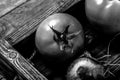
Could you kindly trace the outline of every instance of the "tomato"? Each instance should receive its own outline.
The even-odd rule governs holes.
[[[83,46],[84,40],[82,25],[79,23],[77,19],[76,19],[72,16],[68,14],[62,13],[58,13],[54,14],[45,19],[39,26],[36,32],[36,35],[35,40],[36,46],[41,54],[45,56],[54,57],[56,57],[58,59],[66,59],[73,56],[76,52],[78,50]]]
[[[118,0],[86,0],[85,3],[86,14],[89,20],[94,23],[97,24],[101,25],[99,26],[95,26],[98,27],[100,29],[102,29],[104,33],[110,34],[114,34],[115,33],[120,32],[120,1]]]

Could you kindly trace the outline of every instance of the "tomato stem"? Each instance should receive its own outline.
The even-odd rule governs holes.
[[[54,29],[52,25],[52,28],[50,25],[51,30],[55,33],[54,34],[53,38],[55,42],[57,42],[60,47],[61,52],[62,51],[66,51],[64,52],[68,51],[69,48],[72,54],[73,52],[73,46],[72,39],[78,36],[81,32],[81,30],[73,33],[69,33],[68,30],[70,26],[69,24],[67,27],[66,25],[66,28],[62,31],[64,32],[60,32]]]

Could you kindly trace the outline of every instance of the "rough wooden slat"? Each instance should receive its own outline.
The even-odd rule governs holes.
[[[13,45],[17,43],[28,36],[36,30],[37,26],[41,22],[50,15],[57,12],[62,12],[64,11],[76,3],[80,1],[81,0],[36,0],[33,2],[34,1],[30,1],[26,3],[15,9],[0,19],[1,22],[2,20],[2,23],[0,22],[2,24],[5,23],[3,24],[8,24],[9,26],[6,26],[6,29],[4,29],[4,34],[0,32],[0,36],[1,35],[3,36],[0,38],[4,38],[8,41]],[[7,27],[11,26],[11,28],[9,28]]]
[[[16,70],[18,74],[22,76],[23,78],[27,78],[23,80],[49,80],[35,68],[27,61],[24,57],[11,46],[6,40],[2,39],[0,41],[0,56],[8,62],[9,64],[13,69],[14,70]],[[9,76],[8,74],[7,76]]]
[[[16,7],[28,1],[26,0],[0,0],[0,17],[4,15]]]

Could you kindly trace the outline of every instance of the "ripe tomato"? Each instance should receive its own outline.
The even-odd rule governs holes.
[[[86,0],[86,14],[90,21],[91,21],[100,25],[102,26],[99,26],[99,29],[102,29],[104,32],[108,34],[109,33],[111,34],[116,33],[120,31],[120,1],[118,0]],[[96,27],[98,27],[97,25]]]
[[[55,14],[54,14],[45,19],[39,26],[36,32],[36,36],[35,40],[36,46],[41,54],[44,55],[52,57],[56,57],[61,59],[66,59],[73,56],[76,52],[77,50],[81,48],[84,42],[83,34],[83,30],[81,24],[72,16],[68,14],[62,13],[57,13]]]

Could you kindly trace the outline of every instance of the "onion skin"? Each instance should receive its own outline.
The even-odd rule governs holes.
[[[81,80],[95,80],[96,79],[97,80],[99,78],[103,79],[103,73],[104,71],[103,66],[98,64],[94,62],[88,58],[79,58],[81,59],[77,59],[70,67],[68,71],[67,78],[67,80],[78,80],[76,79]]]

